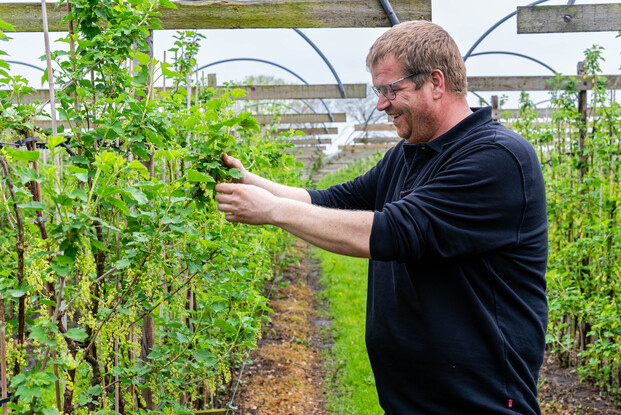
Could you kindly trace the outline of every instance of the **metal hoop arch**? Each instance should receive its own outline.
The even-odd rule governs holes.
[[[209,63],[198,68],[194,71],[195,73],[205,68],[219,64],[232,62],[239,61],[250,61],[264,63],[270,65],[275,66],[286,71],[294,76],[308,86],[309,83],[303,78],[290,69],[283,66],[274,62],[267,60],[255,58],[232,58],[230,59],[221,60]],[[323,99],[320,99],[324,107],[325,107],[332,122],[334,122],[334,118],[330,110]]]

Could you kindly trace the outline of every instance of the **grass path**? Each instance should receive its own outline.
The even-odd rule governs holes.
[[[379,406],[375,385],[364,341],[367,277],[367,260],[341,256],[314,248],[313,255],[320,260],[322,273],[320,283],[324,288],[322,301],[328,304],[327,316],[332,322],[331,328],[334,344],[332,348],[326,352],[326,379],[328,394],[328,411],[335,414],[379,414],[383,412]]]

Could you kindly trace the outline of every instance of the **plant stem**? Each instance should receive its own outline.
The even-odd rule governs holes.
[[[24,275],[24,253],[25,249],[24,236],[24,229],[20,211],[10,174],[8,164],[4,158],[0,155],[0,164],[6,178],[8,187],[13,201],[13,206],[15,214],[18,233],[17,237],[16,246],[17,257],[18,261],[17,266],[17,281],[19,286],[23,285]],[[18,310],[18,335],[17,339],[19,345],[23,345],[25,340],[25,299],[26,295],[22,295],[19,299]],[[18,359],[15,361],[14,372],[16,374],[20,373],[21,369]]]

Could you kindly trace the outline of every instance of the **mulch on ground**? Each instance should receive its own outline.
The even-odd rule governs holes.
[[[258,344],[258,348],[250,353],[251,363],[244,368],[240,389],[234,401],[235,415],[267,415],[296,414],[325,415],[322,379],[321,348],[314,324],[315,308],[313,289],[319,277],[319,271],[308,256],[307,250],[303,248],[299,264],[290,265],[284,273],[283,279],[276,284],[269,306],[275,313],[270,314],[271,322],[265,325],[263,335]],[[236,372],[234,379],[240,374]]]
[[[585,382],[580,382],[578,375],[568,368],[562,368],[552,355],[546,354],[540,374],[539,400],[541,404],[543,415],[567,415],[582,414],[605,415],[621,415],[621,405],[615,404],[611,398],[601,393],[599,389]]]

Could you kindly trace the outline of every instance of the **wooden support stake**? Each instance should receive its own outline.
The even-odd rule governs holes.
[[[578,93],[578,110],[580,114],[581,123],[580,127],[579,136],[580,167],[579,172],[580,182],[582,182],[585,173],[586,161],[586,155],[584,151],[585,140],[587,135],[587,91],[581,89]],[[584,75],[585,71],[584,62],[578,62],[577,69],[578,75]]]
[[[499,100],[499,97],[496,95],[493,95],[491,98],[492,113],[492,117],[494,121],[498,121]]]
[[[1,397],[4,400],[6,400],[8,396],[7,387],[7,375],[6,352],[6,339],[5,326],[4,303],[3,296],[0,292],[0,372],[1,382],[0,386],[2,390]],[[2,415],[8,415],[8,405],[6,402],[2,404]]]

